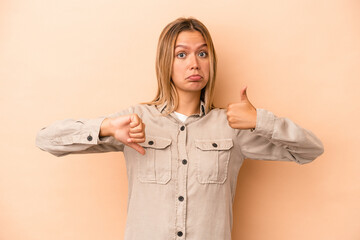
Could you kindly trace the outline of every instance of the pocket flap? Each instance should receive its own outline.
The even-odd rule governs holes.
[[[215,139],[213,140],[195,140],[195,146],[200,149],[205,151],[208,150],[228,150],[232,148],[233,146],[233,140],[231,139]]]
[[[140,145],[147,148],[162,149],[166,148],[167,147],[171,144],[171,139],[164,138],[160,137],[150,136],[146,136],[146,139],[144,143],[139,143],[139,145]]]

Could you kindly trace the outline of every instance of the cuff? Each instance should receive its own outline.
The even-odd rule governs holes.
[[[264,109],[258,109],[257,107],[257,115],[256,126],[254,130],[251,130],[252,132],[256,134],[261,135],[269,139],[271,139],[274,131],[275,119],[276,118],[274,114]]]
[[[105,117],[100,117],[100,118],[85,120],[86,121],[78,120],[75,122],[78,124],[82,124],[82,125],[79,132],[75,134],[71,134],[59,137],[53,140],[52,143],[58,145],[84,144],[94,145],[98,144],[99,138],[99,133],[101,124]]]
[[[107,117],[98,117],[100,118],[93,119],[88,121],[86,125],[87,125],[88,130],[88,134],[86,138],[88,144],[98,144],[100,140],[99,138],[100,128],[102,123],[105,119]]]

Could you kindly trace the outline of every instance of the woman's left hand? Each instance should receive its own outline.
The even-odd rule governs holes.
[[[227,108],[227,116],[228,122],[230,126],[231,127],[235,129],[251,129],[256,127],[257,112],[255,107],[251,104],[248,98],[246,93],[247,87],[244,87],[241,92],[240,102],[229,104]]]

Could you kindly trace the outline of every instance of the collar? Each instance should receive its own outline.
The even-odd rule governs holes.
[[[194,115],[199,115],[201,117],[205,115],[206,113],[205,108],[205,104],[201,99],[200,104],[200,114],[196,114]],[[165,103],[156,106],[157,108],[160,112],[161,113],[163,112],[167,105],[166,101]]]

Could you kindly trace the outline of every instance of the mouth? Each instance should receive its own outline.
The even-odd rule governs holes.
[[[195,75],[192,75],[186,78],[194,81],[196,81],[203,79],[202,78],[202,76],[198,74],[193,74]]]

